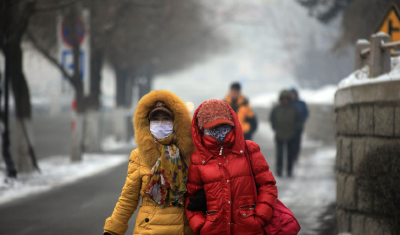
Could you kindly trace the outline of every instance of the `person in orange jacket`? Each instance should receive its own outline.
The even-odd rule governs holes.
[[[230,90],[224,101],[226,101],[229,105],[236,113],[240,122],[245,139],[246,140],[252,140],[252,136],[256,130],[258,125],[257,119],[255,114],[252,110],[248,99],[244,97],[241,93],[241,86],[238,82],[234,82],[231,86]]]

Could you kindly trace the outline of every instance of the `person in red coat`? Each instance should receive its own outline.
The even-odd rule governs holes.
[[[260,151],[260,147],[254,142],[244,140],[243,132],[236,114],[225,102],[213,99],[203,102],[195,111],[191,129],[192,137],[195,147],[195,152],[191,157],[191,164],[189,170],[187,185],[187,195],[185,201],[187,219],[194,232],[201,235],[224,234],[253,235],[264,234],[263,227],[271,219],[277,197],[276,181],[264,157]],[[245,153],[246,145],[249,154],[258,192],[258,202],[254,201],[254,193],[250,171]],[[200,206],[203,201],[204,205]]]

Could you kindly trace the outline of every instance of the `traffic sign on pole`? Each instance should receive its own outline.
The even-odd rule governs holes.
[[[80,48],[80,76],[82,80],[84,89],[84,94],[89,96],[90,90],[90,45],[89,22],[89,10],[83,10],[79,16],[75,20],[75,27],[77,31],[74,35],[71,30],[69,29],[66,23],[66,19],[61,15],[59,16],[58,21],[58,35],[59,55],[60,63],[69,75],[72,75],[74,70],[73,64],[73,55],[72,42],[71,37],[75,36],[79,44]],[[65,89],[65,87],[71,87],[66,80],[65,76],[62,75],[62,92],[68,92],[72,89]]]
[[[400,41],[400,13],[399,9],[396,4],[392,3],[386,12],[384,16],[380,22],[376,30],[376,32],[383,32],[391,36],[391,41]]]

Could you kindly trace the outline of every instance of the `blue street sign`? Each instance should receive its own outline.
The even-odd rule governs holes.
[[[73,74],[74,67],[73,62],[73,54],[72,49],[65,49],[62,51],[61,64],[62,66],[65,70],[70,71],[71,74]],[[81,69],[80,74],[81,80],[83,80],[85,76],[84,76],[86,71],[85,70],[85,51],[81,50],[80,51],[80,59]],[[65,80],[66,78],[63,74],[63,79]]]

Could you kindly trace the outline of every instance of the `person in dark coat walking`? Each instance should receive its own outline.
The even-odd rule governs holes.
[[[294,162],[296,162],[297,161],[300,154],[301,147],[301,143],[302,135],[305,123],[308,117],[309,113],[307,106],[305,102],[299,99],[298,91],[294,88],[293,87],[290,91],[291,97],[293,103],[299,110],[302,116],[302,128],[296,133],[295,140],[295,145]]]
[[[283,160],[283,155],[284,145],[287,149],[287,174],[290,178],[292,176],[293,162],[295,156],[296,146],[295,138],[297,133],[302,127],[302,118],[299,109],[295,106],[291,100],[290,91],[285,90],[280,93],[279,100],[281,103],[274,107],[271,113],[270,117],[270,121],[272,128],[275,132],[276,150],[276,167],[278,176],[282,176]]]

